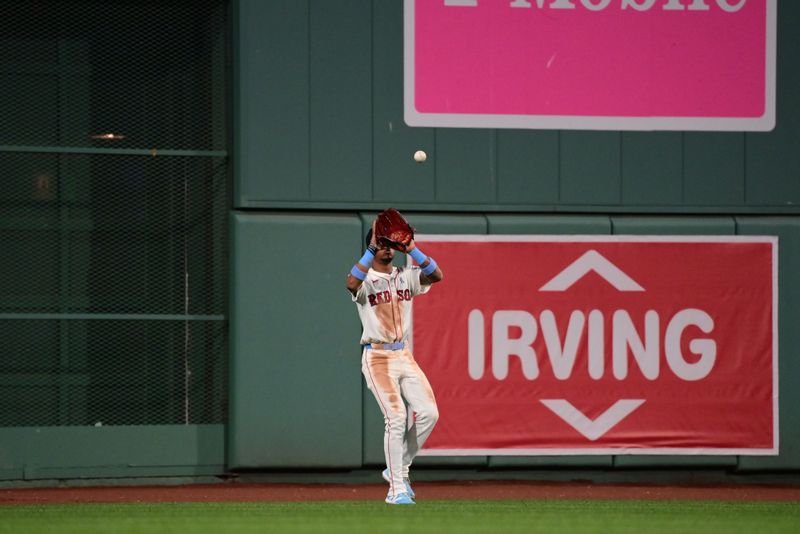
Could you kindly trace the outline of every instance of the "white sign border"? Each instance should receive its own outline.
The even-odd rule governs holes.
[[[404,0],[404,119],[407,125],[413,127],[441,127],[589,130],[676,131],[770,131],[774,129],[776,120],[776,62],[777,40],[777,0],[767,0],[766,32],[765,113],[760,117],[748,118],[694,117],[632,117],[610,116],[466,114],[458,113],[422,113],[415,109],[415,49],[414,44],[415,28],[414,22],[415,0]]]
[[[779,433],[778,306],[778,247],[779,241],[777,236],[739,235],[735,236],[713,235],[608,235],[496,234],[417,234],[414,242],[497,242],[632,243],[763,243],[772,245],[772,344],[773,348],[772,369],[772,392],[773,445],[769,448],[649,448],[645,447],[567,448],[508,448],[486,449],[427,449],[423,447],[417,455],[424,456],[581,456],[608,455],[730,455],[753,456],[775,456],[779,454]],[[406,255],[407,266],[413,264],[411,257]],[[413,339],[409,338],[409,347],[413,352]]]

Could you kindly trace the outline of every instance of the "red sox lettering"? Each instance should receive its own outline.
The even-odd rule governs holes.
[[[392,300],[392,295],[390,291],[378,291],[380,292],[369,294],[367,296],[368,301],[371,306],[375,306],[381,304],[390,303]],[[398,301],[410,301],[412,297],[411,292],[408,288],[403,290],[397,290],[396,294]]]
[[[573,10],[580,6],[590,11],[602,11],[616,4],[620,10],[632,9],[643,12],[648,11],[660,5],[663,11],[710,11],[714,5],[719,9],[725,12],[732,13],[740,11],[745,5],[747,0],[693,0],[551,0],[548,5],[546,0],[509,0],[509,8],[531,8],[535,5],[539,9],[547,8],[552,9]],[[478,7],[478,0],[444,0],[444,5],[448,7]]]
[[[388,291],[381,291],[381,292],[370,294],[367,297],[370,305],[373,306],[380,304],[386,303],[391,301],[391,293]]]

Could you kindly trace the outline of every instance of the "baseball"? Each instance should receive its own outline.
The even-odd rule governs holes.
[[[422,150],[418,150],[414,153],[414,157],[413,155],[415,161],[420,163],[426,161],[427,157],[426,153]]]

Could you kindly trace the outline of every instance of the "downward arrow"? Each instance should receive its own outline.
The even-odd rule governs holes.
[[[542,403],[585,437],[591,441],[597,440],[646,401],[643,399],[620,399],[594,420],[590,419],[565,399],[540,399]]]

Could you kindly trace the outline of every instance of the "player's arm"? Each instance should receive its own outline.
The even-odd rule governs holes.
[[[443,280],[443,273],[433,258],[426,256],[416,245],[413,238],[406,247],[406,252],[421,267],[420,280],[420,285],[429,285]]]
[[[365,262],[371,262],[374,257],[374,251],[371,251],[369,247],[360,260],[353,267],[348,275],[347,274],[346,285],[347,289],[354,295],[357,293],[367,275],[370,266],[365,265]]]
[[[354,295],[357,293],[365,278],[372,264],[377,248],[375,233],[375,222],[373,222],[373,230],[370,243],[361,259],[355,264],[347,276],[346,283],[347,289]]]

